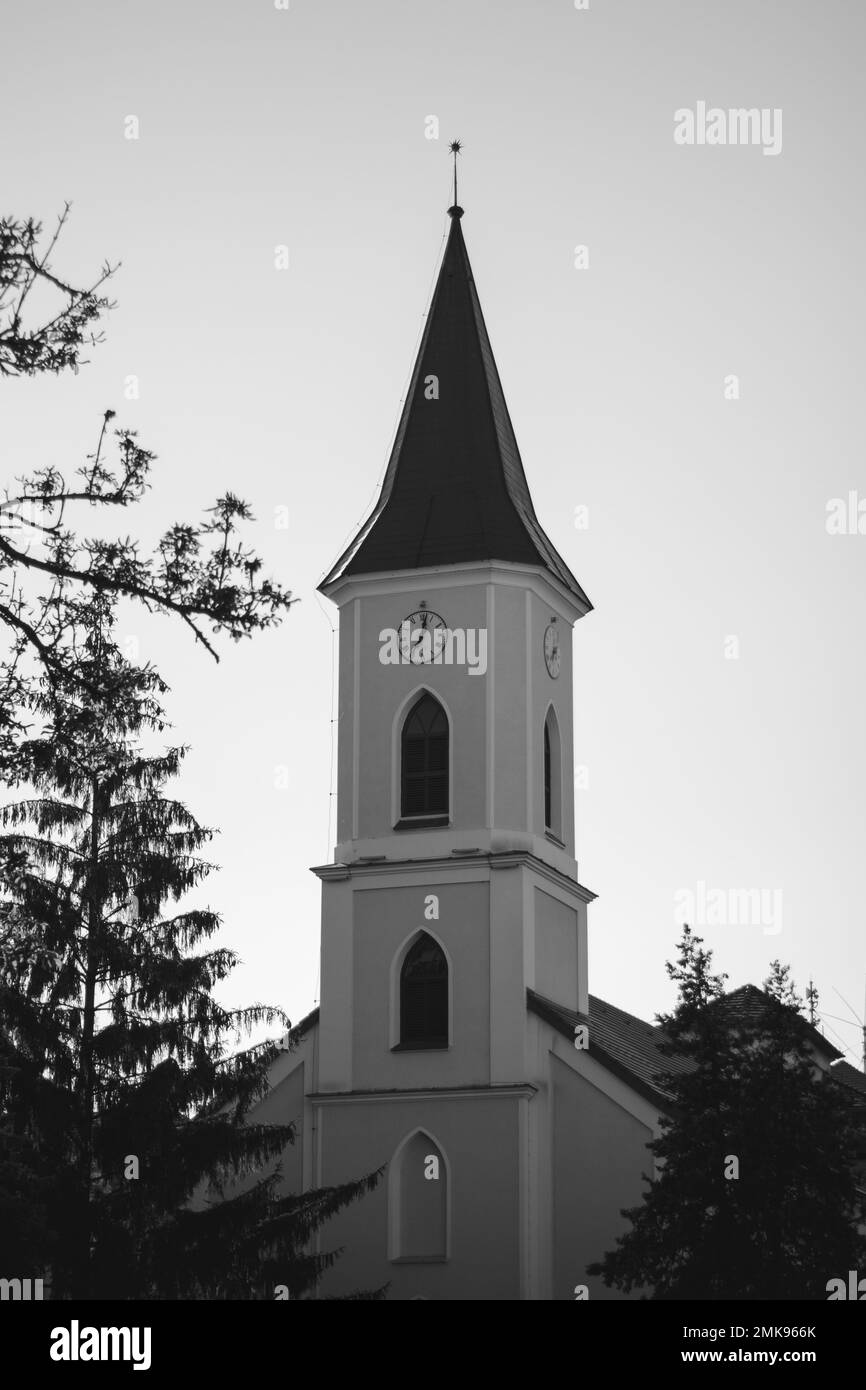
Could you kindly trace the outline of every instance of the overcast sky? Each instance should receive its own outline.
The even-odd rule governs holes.
[[[120,259],[106,341],[78,376],[3,386],[0,437],[4,476],[49,462],[71,468],[93,447],[106,406],[159,454],[150,497],[123,521],[148,540],[232,488],[255,506],[251,539],[300,600],[279,632],[223,650],[219,667],[172,621],[128,619],[128,632],[168,678],[177,740],[192,745],[181,792],[200,819],[221,829],[207,894],[245,962],[222,993],[239,1004],[266,999],[298,1018],[318,999],[319,884],[308,868],[329,859],[333,611],[314,588],[376,497],[447,225],[450,139],[461,137],[463,228],[539,519],[596,606],[576,628],[576,762],[587,769],[577,806],[580,879],[600,895],[590,914],[590,990],[647,1018],[672,1001],[663,963],[673,952],[681,894],[764,890],[772,921],[698,927],[734,984],[763,980],[774,955],[790,962],[801,986],[813,975],[830,1014],[847,1014],[836,989],[862,1014],[866,968],[863,889],[866,836],[866,535],[827,533],[828,502],[866,495],[863,437],[863,9],[847,0],[592,1],[582,12],[569,0],[290,0],[197,0],[16,6],[4,0],[3,212],[51,221],[68,198],[74,215],[54,265],[73,279]],[[709,107],[781,110],[781,147],[675,144],[675,110]],[[858,1032],[829,1019],[830,1026],[858,1055]],[[275,247],[289,247],[289,269],[275,268]],[[729,376],[739,377],[739,399],[725,399]],[[588,268],[575,268],[577,245],[588,247]]]

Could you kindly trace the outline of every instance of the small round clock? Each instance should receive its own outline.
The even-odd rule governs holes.
[[[544,634],[544,655],[546,667],[549,674],[554,679],[559,676],[561,668],[561,654],[559,633],[555,622],[551,622],[547,627]]]
[[[428,644],[419,645],[418,632],[430,633],[429,651],[433,660],[437,651],[437,631],[444,633],[446,626],[444,619],[438,614],[424,607],[408,615],[401,624],[401,656],[404,661],[412,660],[417,663],[423,660],[423,650]]]

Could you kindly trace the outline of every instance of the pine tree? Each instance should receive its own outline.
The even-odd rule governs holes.
[[[309,1292],[336,1254],[310,1253],[310,1241],[325,1219],[375,1186],[378,1174],[333,1189],[281,1196],[278,1158],[293,1136],[292,1127],[249,1123],[249,1109],[267,1088],[267,1072],[282,1044],[268,1041],[231,1050],[239,1037],[263,1026],[288,1026],[281,1010],[260,1006],[229,1010],[212,995],[237,962],[232,950],[208,945],[221,924],[215,912],[182,904],[213,867],[199,856],[212,836],[168,790],[186,750],[150,747],[166,729],[160,701],[164,686],[153,668],[138,669],[123,658],[112,637],[113,601],[105,594],[88,603],[65,596],[57,627],[69,644],[57,669],[71,672],[44,684],[32,711],[46,721],[44,731],[20,745],[19,775],[31,793],[2,810],[2,857],[17,868],[4,882],[6,906],[26,918],[38,935],[39,953],[8,962],[0,975],[0,1202],[25,1199],[18,1242],[44,1269],[54,1298],[272,1298],[277,1284],[297,1298]]]
[[[668,1071],[657,1082],[670,1098],[669,1111],[660,1121],[660,1136],[648,1145],[656,1166],[642,1205],[623,1212],[632,1226],[589,1272],[627,1293],[637,1289],[656,1299],[823,1299],[829,1278],[861,1264],[866,1250],[856,1227],[863,1214],[854,1174],[857,1138],[849,1097],[815,1062],[815,1036],[801,1013],[788,968],[775,961],[764,992],[752,988],[725,995],[724,977],[711,974],[712,956],[686,926],[677,964],[666,967],[680,989],[675,1011],[658,1019],[666,1034],[665,1052],[685,1060],[688,1068]]]

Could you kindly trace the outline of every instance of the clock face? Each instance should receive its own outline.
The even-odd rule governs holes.
[[[400,647],[402,660],[414,664],[425,664],[434,660],[446,631],[445,620],[438,614],[426,608],[410,613],[403,621],[400,628]]]
[[[561,666],[561,654],[559,633],[555,624],[551,623],[547,627],[544,634],[544,654],[545,662],[549,675],[555,679],[560,674]]]

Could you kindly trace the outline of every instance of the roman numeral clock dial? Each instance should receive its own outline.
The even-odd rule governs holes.
[[[415,664],[426,664],[436,659],[446,630],[445,620],[439,615],[423,606],[403,619],[400,630],[401,639],[400,643],[401,655],[404,662],[411,661]]]
[[[555,620],[547,626],[544,635],[544,657],[547,670],[551,678],[555,679],[559,676],[561,668],[561,653],[559,632]]]

